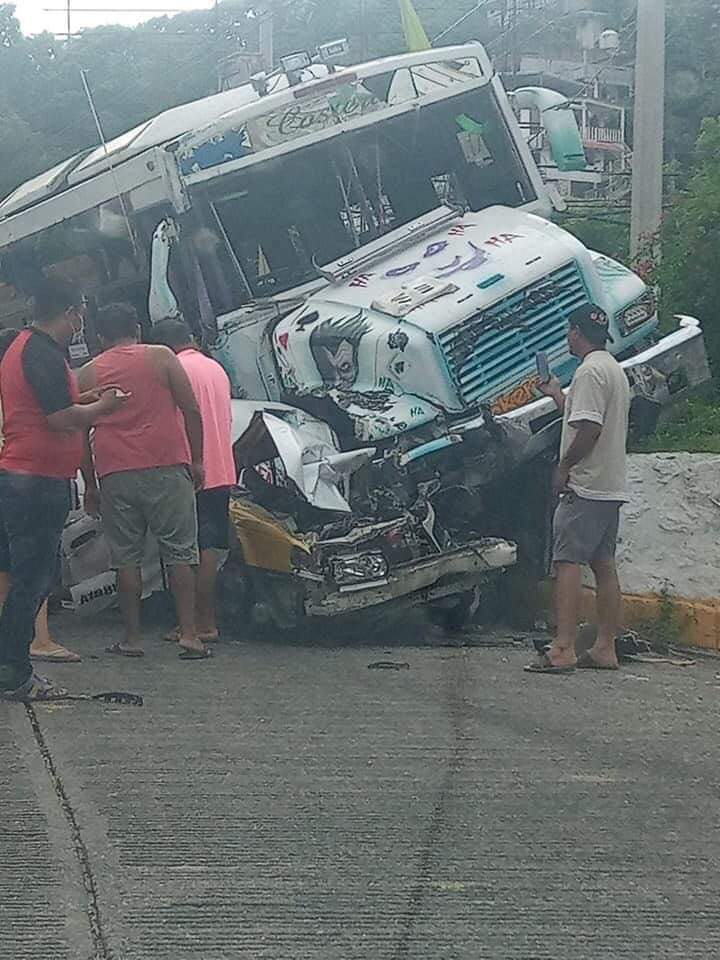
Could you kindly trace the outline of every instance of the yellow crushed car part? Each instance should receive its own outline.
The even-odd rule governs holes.
[[[243,559],[246,564],[266,570],[288,573],[292,570],[291,557],[293,549],[299,549],[308,554],[311,550],[306,543],[290,534],[281,523],[267,511],[253,503],[239,499],[232,499],[229,511],[232,526],[243,553]]]

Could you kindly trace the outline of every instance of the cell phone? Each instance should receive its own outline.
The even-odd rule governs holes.
[[[536,364],[537,372],[540,382],[544,384],[549,383],[551,376],[547,355],[543,350],[536,353]]]

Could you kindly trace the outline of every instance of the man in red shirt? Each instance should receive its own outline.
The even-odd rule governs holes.
[[[203,423],[203,459],[205,471],[205,481],[202,489],[196,493],[200,562],[197,573],[196,622],[199,634],[205,642],[217,640],[218,634],[215,605],[218,553],[229,548],[229,493],[237,480],[232,448],[232,418],[230,381],[223,367],[198,349],[188,325],[180,319],[165,319],[153,327],[153,341],[170,347],[177,355],[180,363],[187,374],[199,405]]]
[[[195,577],[193,569],[198,563],[197,526],[194,491],[201,488],[204,480],[202,419],[188,378],[173,352],[166,347],[138,343],[138,319],[133,307],[118,302],[99,310],[95,326],[105,351],[79,371],[78,380],[83,391],[114,384],[130,395],[127,404],[96,427],[93,438],[94,465],[100,482],[100,512],[113,563],[118,572],[118,594],[125,627],[125,640],[107,649],[110,653],[136,657],[144,655],[140,635],[141,568],[147,531],[153,534],[158,543],[161,558],[168,569],[180,625],[179,640],[182,659],[203,659],[210,654],[198,636],[195,624]],[[85,494],[91,510],[98,488],[91,486]]]
[[[0,698],[21,700],[50,694],[34,681],[29,653],[36,615],[50,591],[56,569],[61,535],[70,507],[70,478],[74,478],[82,462],[88,429],[100,419],[120,408],[125,400],[113,389],[107,389],[95,402],[81,404],[77,385],[65,358],[66,347],[83,326],[83,301],[69,283],[56,278],[47,278],[35,297],[35,323],[18,334],[5,352],[0,363],[0,401],[2,406],[4,443],[0,456],[0,570],[10,575],[10,588],[0,616]]]

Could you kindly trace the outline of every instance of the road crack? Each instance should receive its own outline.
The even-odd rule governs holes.
[[[466,650],[462,650],[459,657],[452,658],[452,676],[446,678],[445,697],[452,729],[452,742],[443,776],[440,782],[419,855],[415,881],[410,891],[407,911],[403,919],[401,933],[393,954],[393,960],[403,960],[409,956],[412,937],[416,925],[421,916],[428,890],[432,881],[432,868],[437,838],[446,819],[447,803],[455,788],[455,783],[464,765],[466,746],[464,735],[466,702],[465,695],[466,678],[465,673]]]
[[[77,817],[70,801],[48,745],[43,733],[35,710],[31,704],[26,704],[25,709],[33,734],[64,816],[69,826],[71,838],[80,870],[87,899],[86,908],[93,945],[93,953],[92,960],[114,960],[104,931],[95,876],[93,872],[88,851],[82,836]]]

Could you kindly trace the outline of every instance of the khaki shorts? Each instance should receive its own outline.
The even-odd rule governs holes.
[[[597,562],[614,560],[616,552],[621,502],[592,500],[579,497],[573,491],[562,495],[554,516],[553,527],[553,563],[591,564]]]
[[[143,560],[146,536],[149,531],[157,540],[161,558],[166,565],[196,565],[199,561],[197,538],[197,517],[193,482],[187,466],[174,466],[124,471],[108,475],[101,480],[101,510],[104,530],[110,550],[113,568],[139,566]]]

